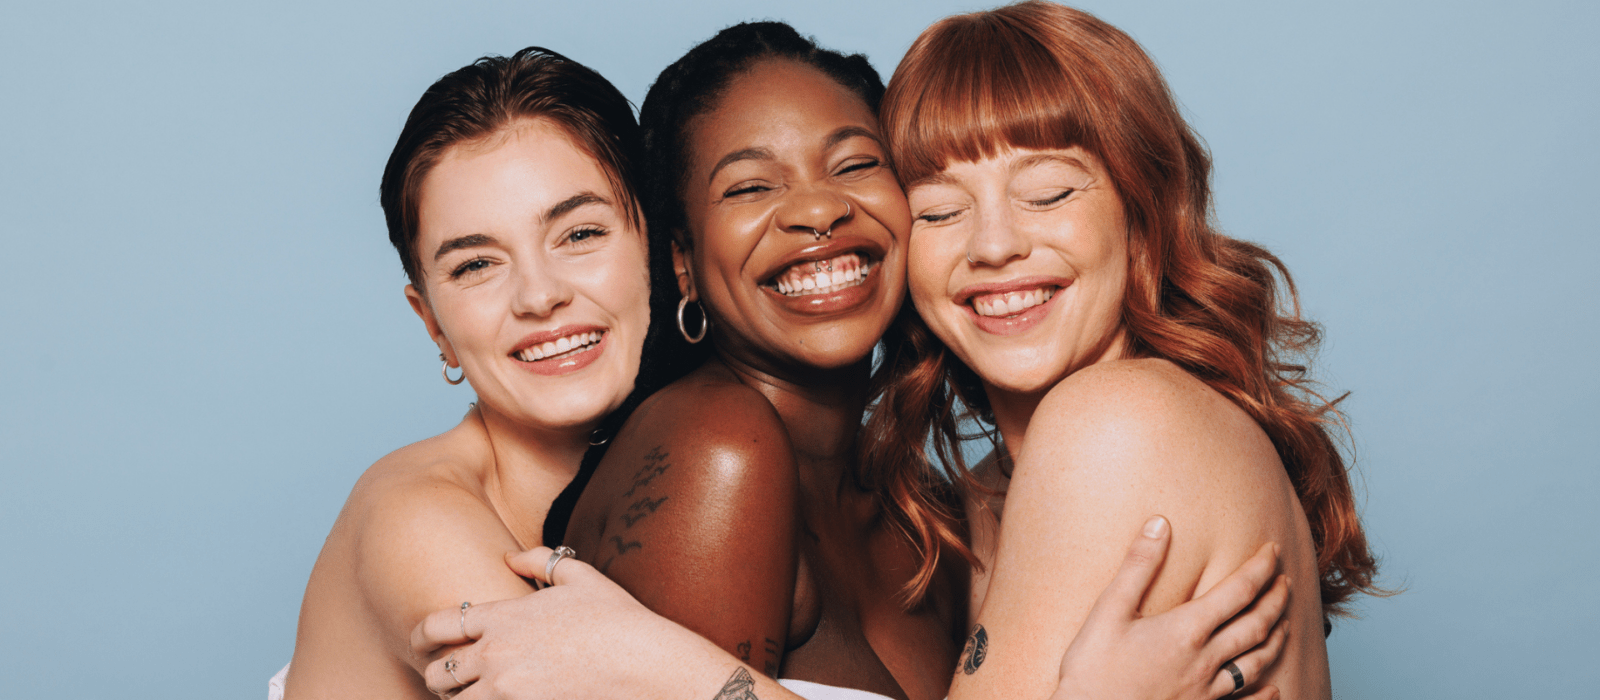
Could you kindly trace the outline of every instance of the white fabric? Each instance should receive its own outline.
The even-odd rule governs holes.
[[[890,700],[887,696],[856,689],[831,686],[807,681],[790,679],[778,679],[778,683],[796,694],[809,700]]]
[[[269,680],[268,689],[268,700],[283,700],[287,674],[289,667],[287,664]]]
[[[787,679],[779,679],[778,683],[798,695],[809,700],[889,700],[886,696],[855,689],[830,686],[801,680]],[[289,666],[287,664],[268,681],[268,700],[284,700],[284,687]]]

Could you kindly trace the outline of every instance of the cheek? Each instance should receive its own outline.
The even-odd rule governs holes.
[[[947,246],[940,246],[935,236],[928,234],[912,234],[907,255],[907,281],[912,300],[917,309],[930,324],[939,324],[938,315],[948,307],[948,288],[953,265],[948,259]]]

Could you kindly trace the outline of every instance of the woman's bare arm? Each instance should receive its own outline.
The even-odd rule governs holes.
[[[986,655],[980,664],[967,659],[952,687],[952,697],[1047,698],[1055,691],[1060,661],[1118,567],[1125,544],[1152,512],[1167,515],[1177,533],[1171,551],[1139,609],[1151,613],[1165,611],[1207,590],[1266,541],[1283,539],[1252,521],[1261,499],[1273,496],[1253,491],[1251,474],[1281,468],[1267,441],[1219,418],[1216,401],[1225,401],[1169,364],[1135,361],[1098,365],[1075,374],[1050,392],[1034,415],[1012,474],[992,579],[975,629],[986,640]]]
[[[448,464],[418,466],[407,461],[418,458],[423,445],[405,449],[379,462],[358,483],[334,527],[308,585],[287,691],[291,697],[361,697],[402,692],[396,685],[413,690],[416,697],[427,697],[419,675],[395,670],[409,668],[419,673],[430,659],[412,656],[409,646],[410,630],[432,610],[458,607],[462,601],[487,601],[523,595],[533,590],[527,582],[504,567],[503,555],[521,549],[487,503],[452,479]]]
[[[660,393],[635,414],[605,458],[575,510],[568,541],[578,553],[649,608],[703,636],[770,676],[778,675],[793,601],[797,565],[798,479],[792,448],[780,419],[768,400],[740,384],[689,380]]]

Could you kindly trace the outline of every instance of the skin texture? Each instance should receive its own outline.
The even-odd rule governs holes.
[[[691,124],[691,165],[684,194],[690,228],[677,254],[681,291],[708,310],[716,359],[649,400],[622,430],[574,513],[569,539],[577,551],[652,609],[706,636],[760,672],[920,700],[944,697],[947,671],[954,666],[965,612],[959,604],[965,571],[947,568],[928,604],[906,613],[894,597],[915,569],[915,554],[900,534],[883,524],[873,498],[850,480],[866,393],[869,353],[903,301],[903,238],[909,226],[903,195],[885,160],[875,116],[859,98],[814,68],[772,59],[735,78],[714,110]],[[795,263],[817,264],[845,253],[863,255],[874,267],[862,284],[832,293],[787,298],[772,283]]]
[[[425,291],[407,286],[406,296],[450,364],[462,366],[480,399],[461,424],[444,434],[395,451],[369,468],[355,486],[313,570],[302,609],[287,695],[298,698],[431,698],[418,673],[431,658],[410,653],[409,632],[431,610],[528,594],[532,586],[504,566],[503,555],[538,545],[548,505],[571,478],[586,446],[588,431],[631,390],[645,329],[647,289],[642,234],[631,230],[599,166],[547,123],[528,121],[481,140],[452,147],[422,183],[418,248]],[[529,364],[514,357],[532,336],[561,328],[591,329],[604,337],[583,363],[569,364],[574,355]]]
[[[953,164],[935,179],[914,185],[908,194],[916,222],[910,246],[910,289],[920,314],[960,359],[979,373],[1012,462],[1004,508],[1004,528],[979,551],[995,568],[977,618],[988,644],[984,661],[957,675],[951,696],[1046,698],[1053,690],[1050,673],[1088,615],[1095,595],[1111,578],[1121,555],[1118,547],[1152,511],[1165,514],[1180,535],[1140,609],[1159,613],[1211,588],[1267,540],[1282,543],[1282,569],[1294,581],[1288,618],[1288,653],[1250,688],[1272,682],[1288,697],[1327,698],[1330,694],[1313,544],[1297,498],[1269,439],[1245,412],[1203,383],[1162,359],[1130,359],[1118,319],[1127,266],[1126,226],[1115,190],[1098,159],[1077,147],[1046,151],[1006,149],[983,161]],[[978,310],[1001,293],[1048,302],[986,318]]]

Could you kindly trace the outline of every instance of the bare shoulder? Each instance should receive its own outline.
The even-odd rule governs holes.
[[[770,401],[755,390],[736,381],[692,374],[662,390],[641,406],[621,432],[615,449],[621,457],[633,452],[661,449],[674,452],[680,460],[691,459],[720,477],[731,478],[764,476],[769,471],[793,471],[793,449],[786,427]]]
[[[1100,363],[1073,374],[1053,388],[1040,403],[1027,430],[1026,448],[1032,453],[1071,454],[1084,461],[1116,467],[1120,478],[1128,477],[1127,469],[1150,468],[1163,478],[1188,476],[1213,480],[1233,471],[1242,476],[1264,467],[1278,467],[1276,453],[1264,432],[1245,411],[1204,383],[1166,360],[1144,359]],[[1197,462],[1210,466],[1206,469],[1194,470]]]

